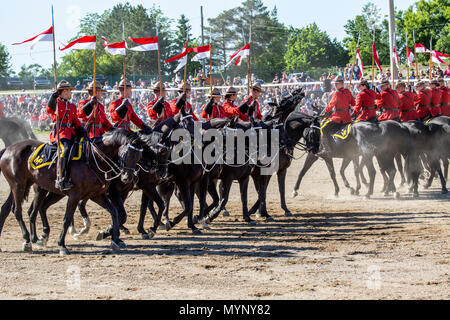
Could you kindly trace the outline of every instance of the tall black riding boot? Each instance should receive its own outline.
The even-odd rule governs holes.
[[[70,190],[73,186],[73,184],[69,182],[68,172],[67,168],[68,164],[68,160],[67,157],[63,157],[62,159],[61,157],[61,165],[60,169],[61,169],[63,175],[62,179],[56,181],[56,188],[60,190],[61,191],[66,191]]]

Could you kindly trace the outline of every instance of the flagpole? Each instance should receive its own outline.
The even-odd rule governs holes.
[[[415,70],[416,68],[416,77],[417,81],[419,79],[418,62],[416,52],[416,46],[415,35],[415,31],[413,28],[413,34],[414,50],[414,59],[416,63]]]
[[[95,98],[96,94],[96,47],[95,47],[93,55],[94,57],[94,62],[93,73],[94,71],[93,78],[94,76],[93,81],[93,95]],[[96,39],[96,35],[95,33],[95,37]]]
[[[353,79],[354,69],[356,62],[356,51],[357,51],[359,47],[360,37],[360,33],[358,36],[357,48],[356,46],[355,54],[354,63],[353,62],[350,78],[349,90],[351,90],[352,81]]]
[[[183,89],[183,93],[186,93],[186,84],[187,72],[188,56],[187,54],[186,57],[186,63],[184,67],[184,80]],[[186,51],[188,47],[188,39],[186,42]]]
[[[374,68],[375,66],[374,55],[372,51],[372,89],[374,88],[375,78],[375,73]],[[373,43],[375,43],[375,28],[373,31]]]
[[[127,85],[126,82],[126,55],[124,55],[123,58],[123,66],[124,82],[124,96],[125,94]],[[124,22],[123,24],[123,41],[125,41]]]
[[[407,78],[408,90],[410,86],[409,66],[409,62],[408,47],[408,36],[406,31],[406,59],[407,57],[406,66]]]
[[[155,20],[156,26],[156,33],[158,40],[158,48],[157,52],[158,60],[158,72],[160,87],[160,96],[162,96],[162,81],[161,72],[161,68],[160,59],[161,61],[160,54],[159,37],[158,19],[158,17],[157,16]]]
[[[210,65],[210,92],[212,96],[213,83],[212,72],[212,51],[211,40],[210,43],[210,57],[209,61]]]
[[[56,106],[56,123],[57,145],[57,179],[60,180],[62,175],[61,168],[61,159],[60,138],[59,134],[60,128],[60,123],[58,103],[57,101]],[[57,89],[57,79],[56,58],[56,52],[55,37],[54,18],[54,14],[53,5],[51,6],[52,12],[52,17],[53,39],[53,49],[54,65],[53,63],[54,78],[55,92]]]
[[[249,53],[247,57],[248,71],[248,97],[250,97],[250,87],[252,86],[251,71],[251,59],[250,61],[251,50],[249,50]],[[249,41],[250,46],[251,46],[252,34],[252,24],[250,24],[250,28]]]
[[[430,39],[430,54],[429,71],[429,79],[431,83],[432,80],[432,36]]]

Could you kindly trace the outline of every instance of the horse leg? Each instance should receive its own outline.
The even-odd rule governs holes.
[[[284,212],[285,217],[293,217],[293,215],[287,207],[286,203],[285,194],[285,183],[287,171],[287,169],[283,169],[277,172],[277,179],[280,197],[281,207],[284,210],[285,214]]]
[[[398,172],[400,173],[401,177],[401,183],[400,187],[402,187],[405,185],[406,181],[406,180],[403,167],[402,161],[402,157],[400,153],[399,153],[395,155],[395,160],[397,164]]]
[[[26,252],[31,252],[32,250],[32,244],[30,240],[30,234],[27,229],[22,215],[22,204],[24,199],[25,191],[23,188],[24,187],[16,186],[16,188],[13,188],[12,191],[14,199],[15,204],[14,208],[14,212],[17,222],[18,222],[22,232],[22,236],[25,241],[23,245],[23,250]]]
[[[332,158],[324,158],[326,164],[328,169],[335,188],[335,197],[338,197],[339,195],[340,190],[337,182],[336,175]]]
[[[227,177],[223,179],[222,180],[220,194],[220,199],[219,206],[212,211],[207,218],[207,223],[209,223],[216,219],[219,214],[225,207],[228,201],[229,195],[231,188],[233,180],[232,177]]]
[[[359,157],[355,157],[352,161],[353,162],[354,172],[357,183],[356,190],[354,190],[354,195],[355,195],[359,196],[362,185],[361,184],[360,175],[362,171],[360,168],[359,159]]]
[[[444,157],[442,160],[444,169],[444,176],[445,180],[448,180],[449,163],[449,162],[448,158]]]
[[[225,207],[222,209],[222,213],[223,217],[229,217],[230,215],[230,214]],[[224,184],[223,186],[223,181],[221,180],[219,184],[219,188],[220,192],[219,194],[221,195],[223,194]],[[219,202],[222,202],[222,198],[220,196]]]
[[[119,216],[118,211],[110,199],[106,194],[100,196],[92,199],[90,199],[105,209],[110,213],[112,221],[111,236],[112,240],[111,243],[111,247],[114,252],[120,251],[120,248],[126,247],[125,243],[119,238],[120,232],[119,227],[120,225],[119,220]]]
[[[37,235],[36,226],[36,221],[37,215],[42,204],[49,192],[39,187],[35,187],[35,196],[31,205],[28,211],[28,213],[30,220],[30,227],[31,239],[32,243],[37,243],[39,239]]]
[[[441,186],[442,190],[441,189],[442,194],[447,194],[448,192],[447,188],[446,187],[446,180],[442,172],[440,165],[439,159],[433,159],[430,163],[430,169],[431,174],[429,178],[428,182],[425,187],[426,190],[430,187],[431,187],[436,171],[438,174],[441,182]]]
[[[204,221],[206,222],[207,219],[211,211],[219,205],[219,200],[220,200],[219,196],[217,192],[216,186],[216,182],[215,181],[211,181],[208,185],[208,192],[211,197],[213,201],[211,205],[207,207],[207,208],[204,214]]]
[[[196,228],[193,222],[192,216],[193,206],[193,193],[190,186],[188,181],[182,181],[184,182],[177,183],[180,199],[183,209],[182,213],[175,217],[173,221],[170,223],[172,229],[176,225],[181,222],[181,221],[186,215],[188,219],[187,225],[188,223],[188,227],[192,230],[194,234],[201,234],[200,230]]]
[[[79,198],[74,196],[69,196],[66,207],[65,215],[63,221],[63,228],[60,235],[58,242],[58,246],[60,247],[60,256],[64,256],[69,254],[69,250],[66,248],[65,243],[65,238],[69,227],[73,219],[73,216],[78,204],[79,200]]]
[[[210,229],[210,228],[206,222],[204,221],[205,215],[207,209],[206,196],[207,198],[208,187],[210,183],[210,179],[208,175],[208,173],[205,173],[200,182],[199,188],[197,190],[197,195],[199,199],[200,206],[200,210],[197,222],[199,222],[202,224],[202,228],[207,230]]]
[[[350,163],[351,161],[351,159],[346,157],[345,159],[344,157],[340,170],[340,174],[346,188],[350,190],[352,196],[353,195],[355,194],[355,190],[352,188],[351,187],[345,175],[345,171]]]
[[[10,193],[7,199],[3,205],[2,205],[0,213],[0,236],[2,231],[6,219],[9,215],[12,209],[13,205],[13,197],[12,193]]]
[[[144,226],[147,209],[150,203],[149,196],[148,198],[146,194],[143,190],[141,197],[140,214],[137,229],[139,233],[140,233],[143,240],[148,240],[150,239],[149,235],[145,230]],[[154,216],[153,219],[156,220],[156,216]],[[157,193],[156,188],[155,189],[155,193]]]
[[[275,220],[268,214],[266,206],[266,200],[267,188],[270,181],[271,176],[261,176],[261,186],[259,191],[260,205],[259,210],[261,214],[261,216],[266,218],[266,222],[272,222]]]
[[[45,247],[48,241],[50,233],[50,227],[47,216],[47,212],[48,208],[55,204],[65,197],[64,195],[61,195],[53,193],[49,193],[43,202],[43,203],[39,209],[39,215],[40,215],[43,226],[43,234],[42,236],[37,242],[38,247]]]
[[[362,162],[361,166],[362,165],[364,164],[367,168],[369,176],[368,192],[365,196],[366,199],[368,199],[373,195],[374,191],[374,187],[376,172],[373,162],[372,157],[370,156],[364,156]]]
[[[82,217],[84,226],[83,227],[78,234],[75,229],[74,227],[73,231],[74,231],[72,235],[73,235],[74,239],[78,240],[81,236],[88,234],[90,229],[91,223],[86,209],[86,205],[88,200],[83,200],[78,204],[78,208],[80,213]],[[72,226],[74,226],[74,221],[72,221]]]
[[[255,187],[255,189],[258,194],[258,199],[249,211],[248,214],[250,216],[254,214],[258,211],[257,217],[260,218],[261,216],[261,211],[260,211],[257,210],[260,209],[261,197],[259,196],[261,185],[261,176],[257,175],[253,175],[251,176]]]
[[[246,178],[239,180],[240,191],[241,195],[242,206],[243,216],[244,221],[251,224],[254,224],[254,221],[250,218],[247,205],[248,203],[248,189],[249,177],[246,177]],[[263,214],[263,212],[260,213]]]
[[[293,191],[293,198],[297,197],[298,195],[298,191],[302,180],[305,175],[309,170],[311,167],[319,158],[314,155],[315,154],[309,153],[308,154],[302,169],[299,175]]]
[[[163,200],[160,196],[156,190],[155,186],[153,186],[153,191],[148,193],[147,195],[150,199],[150,195],[151,195],[158,208],[158,214],[155,213],[153,206],[151,206],[150,210],[152,213],[153,218],[154,216],[154,223],[153,227],[148,230],[148,233],[151,238],[154,237],[161,222],[161,218],[163,213],[165,209],[164,201]]]

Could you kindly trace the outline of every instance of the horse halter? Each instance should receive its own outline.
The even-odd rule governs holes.
[[[127,143],[127,148],[119,154],[119,161],[120,171],[122,172],[125,170],[133,171],[136,176],[136,173],[135,168],[131,168],[126,166],[126,159],[129,153],[130,149],[136,152],[141,153],[145,150],[142,148],[138,148],[134,147],[131,143]]]

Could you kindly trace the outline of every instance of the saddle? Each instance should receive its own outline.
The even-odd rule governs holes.
[[[57,143],[46,143],[37,147],[30,157],[29,160],[29,164],[33,170],[37,170],[42,168],[51,166],[56,163],[57,153]],[[61,153],[60,157],[62,158],[66,152],[70,152],[72,154],[71,161],[78,161],[82,160],[84,152],[83,151],[85,145],[84,138],[81,138],[81,140],[76,140],[72,146],[72,150],[65,150],[61,142],[60,145]]]
[[[346,140],[349,136],[351,132],[351,128],[353,124],[360,122],[360,120],[356,120],[356,121],[351,123],[347,125],[342,129],[334,134],[333,135],[334,140],[338,141],[339,140]]]

